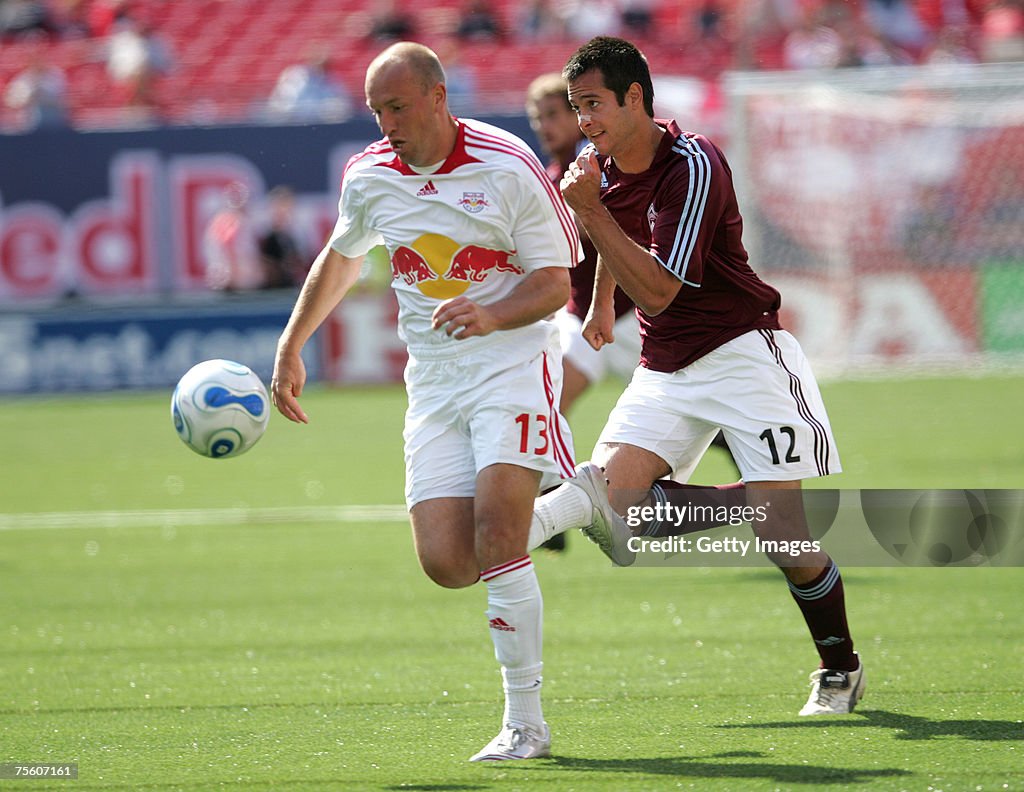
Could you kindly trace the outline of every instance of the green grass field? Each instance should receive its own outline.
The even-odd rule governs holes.
[[[349,511],[337,523],[321,518],[326,507],[402,504],[401,428],[404,393],[390,389],[311,390],[303,401],[314,423],[300,429],[275,416],[265,439],[246,457],[216,462],[194,456],[174,437],[166,393],[0,404],[0,762],[78,762],[78,781],[0,781],[11,789],[600,790],[745,789],[1024,790],[1024,569],[844,568],[850,619],[869,677],[867,695],[855,714],[826,720],[796,718],[816,656],[778,572],[768,569],[615,569],[582,537],[573,537],[566,555],[534,554],[545,595],[545,711],[554,733],[553,759],[485,767],[466,762],[500,727],[500,682],[485,624],[483,588],[447,592],[431,584],[417,568],[406,523],[394,508],[369,521]],[[848,488],[1020,488],[1024,483],[1024,377],[832,383],[823,388],[846,471],[827,485]],[[572,417],[579,457],[585,459],[620,386],[608,384],[588,395]],[[731,477],[726,461],[712,452],[696,475],[705,484]]]

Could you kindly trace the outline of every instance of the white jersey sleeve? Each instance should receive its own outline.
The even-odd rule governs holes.
[[[365,152],[352,158],[346,166],[342,183],[337,222],[331,236],[330,244],[333,249],[344,256],[355,258],[366,254],[374,247],[383,244],[384,240],[379,232],[370,227],[366,211],[366,201],[362,199],[361,193],[366,181],[361,176],[369,163]]]
[[[574,267],[582,257],[578,231],[570,212],[558,190],[542,169],[539,174],[533,168],[523,175],[519,210],[516,215],[516,221],[512,231],[520,264],[527,272],[546,267]]]

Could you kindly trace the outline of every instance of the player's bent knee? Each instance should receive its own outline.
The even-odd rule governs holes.
[[[421,558],[420,563],[424,572],[433,582],[441,587],[455,589],[467,587],[476,583],[479,578],[479,571],[475,562],[467,563],[455,563],[450,560],[438,560]]]

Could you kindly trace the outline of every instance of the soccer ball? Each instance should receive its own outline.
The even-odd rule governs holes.
[[[270,409],[270,403],[265,386],[257,375],[246,366],[229,360],[215,359],[199,363],[186,372],[175,388],[171,402],[171,413],[175,428],[182,441],[197,454],[217,459],[241,455],[253,447],[263,434],[268,424]]]

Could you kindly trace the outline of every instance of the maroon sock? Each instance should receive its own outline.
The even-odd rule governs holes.
[[[791,594],[800,608],[820,656],[822,669],[852,671],[858,667],[858,660],[854,653],[852,640],[847,621],[843,582],[837,566],[831,559],[821,574],[808,583],[797,585],[789,581]]]
[[[682,535],[724,525],[729,523],[728,513],[735,513],[735,507],[744,507],[746,503],[745,483],[741,482],[714,486],[702,486],[686,484],[671,480],[658,480],[652,485],[649,498],[652,506],[674,506],[670,519],[656,518],[647,523],[638,533],[643,536],[660,537]]]

